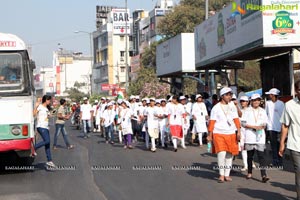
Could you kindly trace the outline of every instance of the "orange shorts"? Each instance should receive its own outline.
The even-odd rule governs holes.
[[[170,132],[172,137],[180,139],[183,138],[183,133],[182,126],[178,125],[170,125]]]
[[[215,134],[214,132],[213,137],[213,153],[217,153],[223,151],[225,151],[230,153],[233,155],[238,155],[239,153],[238,143],[237,141],[236,134]]]

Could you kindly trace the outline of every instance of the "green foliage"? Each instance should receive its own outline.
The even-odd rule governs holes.
[[[131,82],[129,86],[129,95],[133,94],[134,95],[139,95],[146,83],[150,83],[157,80],[156,72],[154,68],[146,67],[142,67],[138,72],[138,74],[137,79]]]
[[[88,97],[87,94],[84,93],[80,91],[76,88],[72,87],[73,88],[69,88],[66,92],[69,94],[69,98],[73,101],[76,102],[74,101],[78,102],[76,101],[81,101],[83,97]]]
[[[196,94],[197,92],[197,83],[199,83],[195,80],[188,78],[184,78],[183,89],[183,93],[189,95]]]
[[[151,44],[150,47],[145,48],[144,53],[142,55],[141,60],[142,66],[147,67],[152,67],[156,68],[156,48],[158,44],[158,42],[155,42]]]

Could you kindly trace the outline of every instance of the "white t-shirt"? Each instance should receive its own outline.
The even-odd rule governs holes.
[[[120,113],[120,117],[122,129],[127,128],[131,128],[132,126],[131,121],[131,117],[133,114],[130,108],[125,108],[127,109],[122,109]]]
[[[82,113],[82,120],[90,120],[91,118],[91,113],[93,110],[90,104],[82,104],[80,108],[80,110]]]
[[[38,113],[37,114],[37,128],[42,128],[49,129],[49,118],[48,118],[50,114],[49,110],[47,110],[49,109],[43,106],[44,105],[39,105],[37,109]]]
[[[163,116],[167,116],[168,115],[168,111],[166,105],[165,107],[159,106],[161,107],[157,107],[157,114]],[[167,117],[166,117],[162,119],[159,118],[158,120],[160,124],[166,124],[167,120]]]
[[[267,124],[267,117],[266,112],[263,108],[259,107],[256,109],[251,108],[253,107],[249,107],[245,112],[242,117],[242,121],[247,125],[260,126],[264,124]],[[247,128],[245,128],[245,137],[244,142],[248,144],[265,144],[265,139],[266,137],[264,129],[262,129],[262,136],[259,141],[256,141],[257,136],[257,132],[255,130]]]
[[[275,103],[270,100],[268,100],[265,107],[266,111],[268,117],[267,130],[281,132],[281,124],[280,119],[284,109],[284,103],[278,99]]]
[[[175,104],[171,103],[169,104],[168,105],[168,114],[170,115],[169,122],[170,125],[178,125],[182,126],[183,125],[182,122],[183,116],[185,113],[185,111],[183,105],[178,103],[179,104]]]
[[[144,115],[147,116],[147,127],[150,129],[158,128],[159,126],[158,122],[159,122],[157,117],[153,116],[155,115],[158,115],[158,107],[154,106],[155,107],[150,107],[150,106],[145,110]]]
[[[194,122],[199,123],[206,123],[206,116],[208,116],[208,114],[206,106],[203,102],[199,103],[194,103],[193,106],[192,112],[192,116],[194,115],[196,117],[196,121]]]
[[[236,108],[234,105],[230,104],[224,105],[226,104],[222,104],[219,102],[212,108],[211,113],[210,120],[214,120],[216,121],[214,127],[213,133],[216,134],[231,134],[235,133],[236,129],[236,128],[235,124],[233,120],[237,118],[238,118],[238,116]]]
[[[111,125],[114,121],[116,114],[117,113],[113,110],[105,109],[107,110],[104,110],[102,117],[104,120],[104,126],[107,127]]]
[[[96,117],[97,108],[98,106],[97,105],[93,105],[92,107],[93,111],[93,116]]]

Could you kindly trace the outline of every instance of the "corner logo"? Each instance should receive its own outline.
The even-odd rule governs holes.
[[[239,5],[238,6],[236,2],[232,2],[232,12],[231,17],[235,17],[237,15],[242,15],[246,14],[246,10],[242,9]]]

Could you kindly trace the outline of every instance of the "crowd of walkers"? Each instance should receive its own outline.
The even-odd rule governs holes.
[[[216,153],[219,172],[218,183],[231,182],[230,173],[234,156],[241,153],[243,162],[242,171],[247,171],[246,179],[251,179],[254,165],[253,158],[256,153],[258,159],[262,182],[266,182],[270,179],[267,174],[267,170],[270,165],[266,163],[265,153],[266,142],[270,141],[272,152],[272,161],[271,166],[281,168],[283,164],[282,159],[285,147],[290,150],[295,168],[297,193],[299,200],[300,166],[300,119],[299,115],[300,111],[300,80],[295,83],[295,98],[285,104],[279,99],[280,91],[275,88],[270,89],[266,94],[269,100],[262,104],[262,96],[256,92],[249,97],[241,93],[237,97],[229,87],[225,87],[220,90],[219,99],[215,94],[212,103],[207,102],[201,93],[192,97],[186,96],[169,96],[164,99],[157,99],[153,97],[140,99],[139,96],[131,96],[127,99],[111,99],[104,97],[90,104],[88,98],[83,98],[83,104],[74,105],[73,112],[77,112],[83,128],[83,138],[88,139],[92,132],[99,132],[105,139],[106,143],[112,145],[116,142],[124,144],[124,149],[132,149],[137,141],[143,141],[147,149],[152,152],[156,152],[158,147],[167,148],[172,148],[174,152],[178,152],[178,144],[183,149],[187,148],[186,144],[193,144],[197,142],[201,148],[204,142],[208,143],[212,153]],[[38,119],[37,129],[44,141],[36,145],[36,150],[45,144],[48,165],[52,165],[50,150],[50,143],[48,143],[49,131],[47,132],[48,125],[45,119],[47,115],[47,97],[43,98],[42,104],[37,105],[35,113]],[[70,118],[61,107],[53,147],[56,148],[57,137],[61,129],[68,149],[75,147],[69,143],[64,127],[61,123]],[[61,102],[62,106],[66,102]]]

